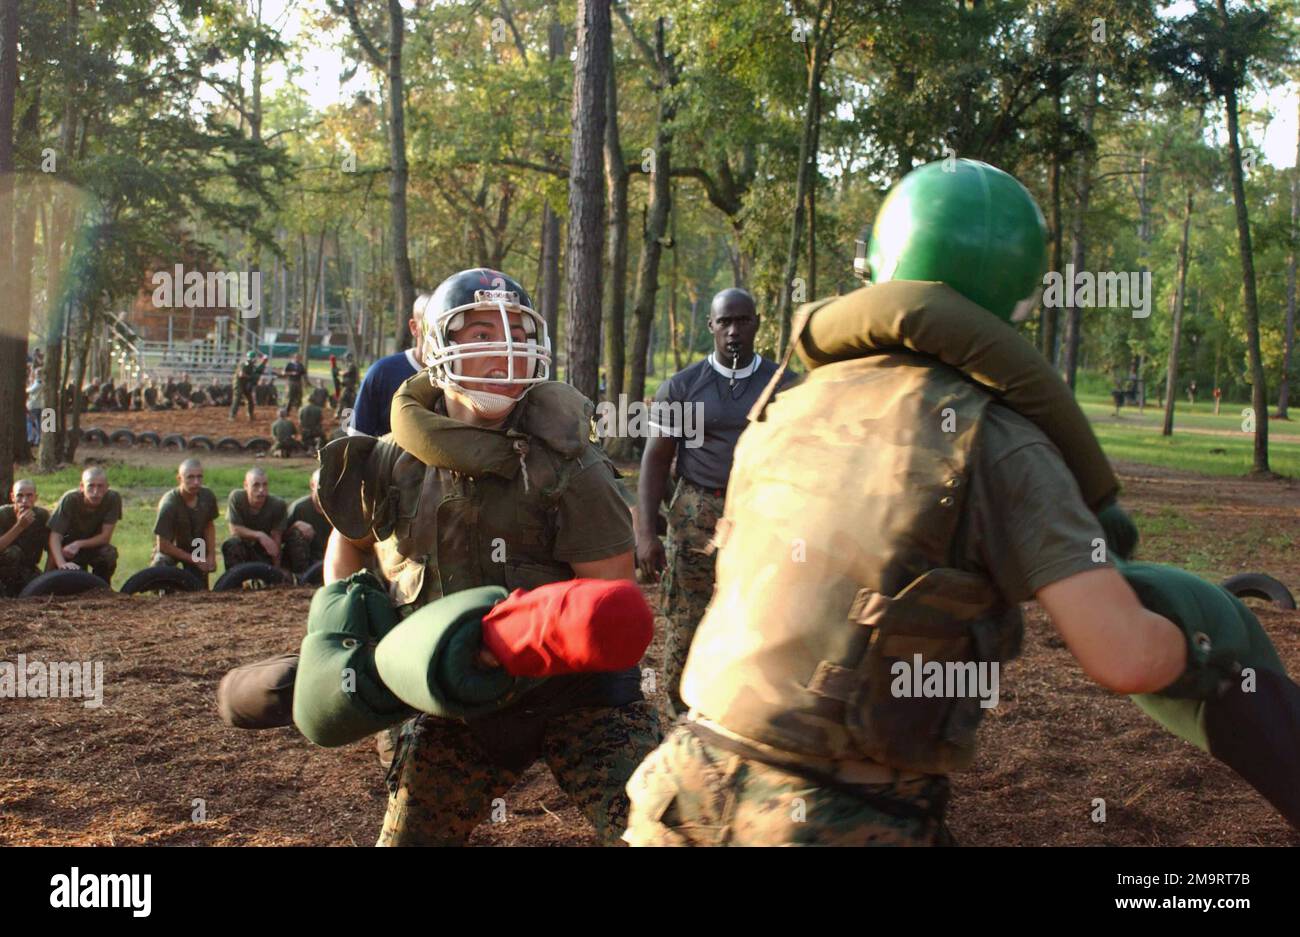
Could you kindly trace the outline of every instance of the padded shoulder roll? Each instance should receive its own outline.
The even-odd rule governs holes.
[[[364,571],[316,590],[309,613],[307,634],[303,640],[293,698],[293,722],[305,736],[317,745],[332,747],[348,744],[402,721],[414,714],[382,681],[375,666],[375,646],[397,623],[396,611],[377,580]]]
[[[540,683],[537,679],[513,677],[500,668],[484,669],[476,663],[482,644],[482,618],[508,594],[499,586],[483,586],[445,596],[406,618],[381,641],[374,657],[380,677],[398,697],[413,708],[444,718],[469,719],[503,709]]]
[[[988,389],[999,401],[1034,423],[1056,445],[1078,483],[1086,503],[1096,512],[1115,497],[1119,483],[1090,425],[1065,382],[1037,350],[1011,327],[942,283],[897,280],[870,286],[817,306],[799,337],[795,351],[808,368],[900,348],[940,360]]]

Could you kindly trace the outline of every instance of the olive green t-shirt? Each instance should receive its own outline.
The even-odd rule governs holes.
[[[33,506],[35,517],[33,521],[16,539],[12,545],[17,547],[21,550],[24,566],[39,567],[42,554],[47,548],[48,540],[50,512],[41,506]],[[13,504],[0,506],[0,535],[7,533],[17,524],[17,509]]]
[[[272,425],[271,430],[273,437],[278,441],[282,443],[293,440],[296,434],[296,427],[289,419],[279,418]]]
[[[91,538],[98,535],[105,524],[115,524],[122,518],[122,501],[118,491],[108,490],[97,507],[92,508],[85,501],[79,489],[74,489],[65,493],[60,499],[49,521],[49,530],[62,534],[65,543]]]
[[[311,525],[315,532],[313,544],[324,544],[333,529],[329,521],[317,507],[310,494],[296,499],[289,507],[285,526],[288,528],[301,521]]]
[[[630,509],[621,492],[621,483],[610,466],[602,460],[583,469],[574,475],[562,494],[556,507],[556,536],[553,554],[554,559],[571,564],[606,559],[633,550],[635,542]]]
[[[1033,423],[1003,405],[990,404],[973,459],[966,508],[956,539],[963,567],[986,574],[1010,605],[1028,600],[1043,587],[1084,571],[1114,566],[1097,544],[1105,538],[1099,522],[1084,502],[1076,482],[1059,451]]]
[[[269,494],[260,511],[254,513],[250,507],[246,491],[242,488],[231,490],[227,506],[227,520],[230,525],[237,525],[268,534],[286,527],[287,509],[284,499]]]
[[[319,431],[321,428],[323,414],[319,406],[313,402],[302,408],[299,414],[299,420],[304,431],[313,430]]]
[[[214,494],[208,487],[200,487],[194,508],[187,505],[181,493],[174,488],[163,495],[158,504],[157,516],[153,532],[164,540],[186,550],[192,549],[194,539],[202,539],[209,522],[214,522],[220,512]]]

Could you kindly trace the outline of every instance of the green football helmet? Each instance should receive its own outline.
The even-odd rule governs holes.
[[[1019,321],[1028,316],[1036,304],[1047,262],[1045,221],[1032,196],[1013,176],[977,160],[960,159],[929,163],[908,173],[889,193],[877,214],[868,245],[859,244],[854,270],[876,283],[898,280],[940,281],[1004,320]]]

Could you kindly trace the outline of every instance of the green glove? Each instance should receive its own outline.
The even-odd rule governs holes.
[[[1154,564],[1120,562],[1118,568],[1135,592],[1144,607],[1169,619],[1183,631],[1188,643],[1188,666],[1179,678],[1159,693],[1162,697],[1206,700],[1219,697],[1231,682],[1238,679],[1243,667],[1266,668],[1285,674],[1285,669],[1254,615],[1235,597],[1222,588],[1183,570]]]
[[[381,678],[401,700],[418,710],[445,718],[469,719],[502,709],[539,684],[542,680],[513,677],[501,668],[484,668],[477,660],[481,645],[481,618],[508,594],[502,587],[486,586],[457,592],[433,602],[400,623],[379,644],[374,658]]]
[[[375,665],[375,646],[397,623],[396,613],[384,589],[370,573],[362,572],[316,590],[308,616],[308,632],[303,640],[293,696],[293,721],[303,734],[317,745],[331,747],[348,744],[409,718],[414,713],[383,684]]]
[[[1132,696],[1134,704],[1175,735],[1194,744],[1231,767],[1267,799],[1294,826],[1300,829],[1300,687],[1290,680],[1276,650],[1254,614],[1240,600],[1223,589],[1182,570],[1150,564],[1119,563],[1119,568],[1145,607],[1171,620],[1183,630],[1188,640],[1188,665],[1184,674],[1159,693]]]
[[[1131,560],[1139,540],[1139,533],[1131,517],[1119,506],[1118,502],[1112,500],[1098,511],[1096,516],[1102,527],[1108,549],[1112,555],[1123,560]]]

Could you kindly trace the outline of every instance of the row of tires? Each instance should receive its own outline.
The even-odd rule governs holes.
[[[219,592],[287,586],[320,586],[323,582],[323,562],[317,561],[298,577],[276,567],[256,562],[239,564],[227,570],[214,584],[212,591]],[[129,595],[186,593],[204,591],[204,583],[186,570],[178,567],[150,566],[136,573],[123,584],[120,593]],[[105,588],[104,582],[92,573],[79,570],[52,570],[33,579],[20,593],[20,597],[67,596]],[[1289,590],[1277,579],[1262,573],[1242,573],[1224,580],[1222,586],[1238,598],[1253,598],[1269,602],[1281,609],[1296,610],[1296,602]]]
[[[256,437],[246,442],[229,436],[215,440],[205,435],[197,435],[187,438],[179,434],[164,435],[150,431],[136,433],[127,429],[121,429],[108,433],[100,428],[81,429],[80,440],[85,443],[107,446],[129,447],[137,445],[147,445],[156,448],[178,450],[232,452],[268,452],[274,444],[272,440],[264,437]]]
[[[323,562],[317,561],[297,578],[287,571],[262,563],[254,562],[239,564],[225,571],[211,588],[215,592],[223,592],[291,586],[320,586],[323,581]],[[178,567],[150,566],[129,577],[119,591],[126,595],[190,593],[205,591],[204,583],[187,570]],[[106,588],[104,581],[90,572],[82,570],[51,570],[40,575],[27,584],[18,597],[69,596]]]

